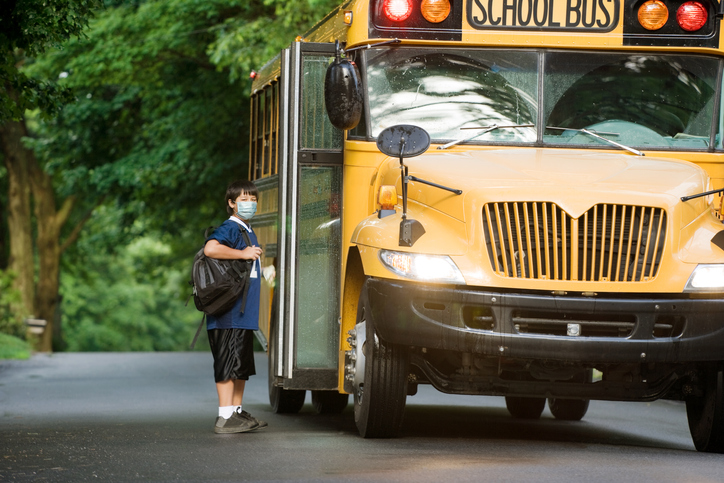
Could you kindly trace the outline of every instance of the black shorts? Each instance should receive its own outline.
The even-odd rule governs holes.
[[[213,329],[208,331],[208,337],[214,360],[214,374],[216,382],[222,382],[231,379],[248,380],[249,376],[255,375],[253,329]]]

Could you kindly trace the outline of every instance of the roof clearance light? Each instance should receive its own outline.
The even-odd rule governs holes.
[[[708,18],[708,11],[700,2],[690,1],[681,5],[677,11],[676,18],[679,25],[682,29],[691,32],[701,29],[707,22]]]
[[[432,23],[439,23],[445,20],[450,15],[451,7],[449,0],[423,0],[421,6],[421,13],[426,20]]]
[[[411,15],[413,8],[412,0],[384,0],[383,5],[383,10],[386,17],[390,20],[399,22],[407,19]]]
[[[659,0],[650,0],[641,5],[638,11],[638,19],[641,26],[648,30],[658,30],[666,24],[669,15],[668,8]]]

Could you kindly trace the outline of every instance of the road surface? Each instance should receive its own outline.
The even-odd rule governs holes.
[[[719,482],[724,481],[724,456],[696,453],[689,437],[684,405],[676,402],[622,403],[593,401],[585,419],[580,422],[556,422],[547,410],[539,421],[520,421],[509,417],[502,398],[443,395],[426,386],[409,399],[400,439],[368,441],[357,436],[351,404],[341,415],[316,415],[309,398],[299,415],[273,415],[268,404],[265,354],[257,354],[257,375],[248,382],[243,408],[270,423],[267,429],[252,433],[220,436],[212,432],[217,406],[210,353],[61,353],[52,355],[36,355],[27,361],[0,361],[0,481],[395,481],[420,483],[425,481],[558,482]]]

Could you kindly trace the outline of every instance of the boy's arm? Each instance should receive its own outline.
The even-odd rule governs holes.
[[[204,255],[211,258],[222,259],[237,259],[256,260],[262,255],[262,247],[252,246],[247,247],[242,250],[237,250],[222,244],[217,239],[211,239],[204,245]]]

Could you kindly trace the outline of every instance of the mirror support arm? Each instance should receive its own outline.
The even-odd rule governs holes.
[[[405,183],[407,183],[407,180],[415,181],[431,186],[451,192],[457,195],[462,195],[463,191],[459,189],[450,188],[445,186],[428,181],[418,178],[414,176],[407,176],[406,174],[405,179],[406,177]]]
[[[685,202],[689,200],[705,196],[724,192],[724,188],[721,189],[713,190],[694,195],[687,196],[681,197],[681,202]]]

